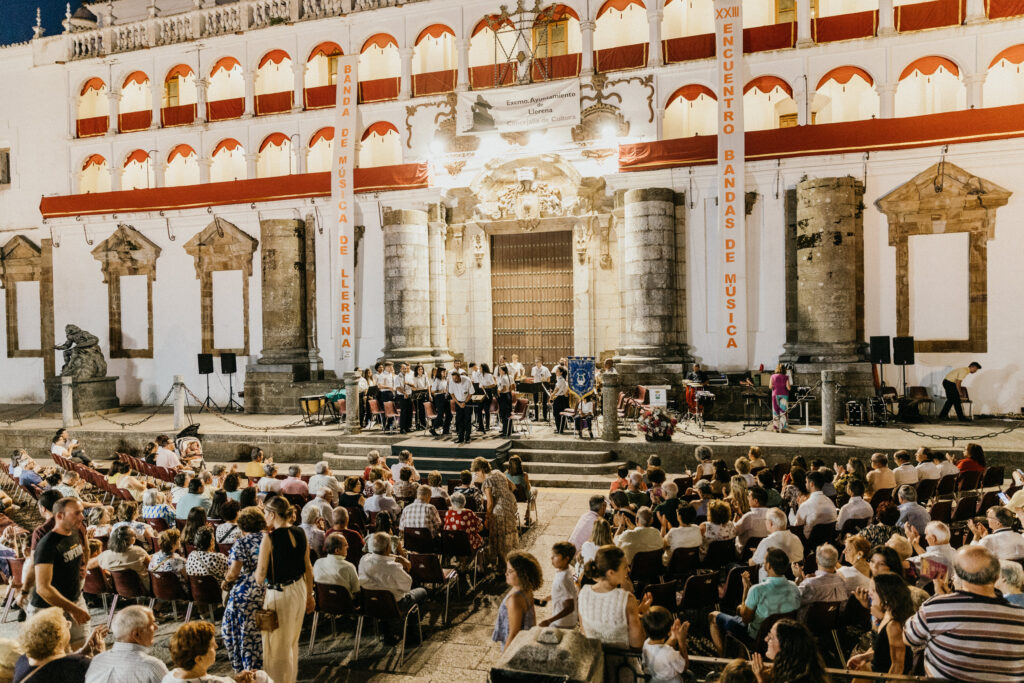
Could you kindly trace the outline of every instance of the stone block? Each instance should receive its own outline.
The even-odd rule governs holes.
[[[119,399],[116,392],[116,382],[119,377],[103,377],[77,380],[73,382],[73,400],[74,410],[79,413],[86,413],[115,410],[119,408]],[[60,415],[62,411],[62,378],[58,376],[44,379],[46,399],[43,413]]]
[[[578,632],[554,628],[535,627],[527,631],[521,631],[507,647],[501,658],[492,670],[507,671],[526,678],[531,675],[553,677],[574,682],[601,683],[604,678],[604,656],[600,641],[587,638]]]

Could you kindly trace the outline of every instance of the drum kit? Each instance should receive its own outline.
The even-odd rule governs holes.
[[[702,383],[690,381],[686,381],[684,385],[687,411],[684,417],[684,421],[693,421],[695,425],[703,427],[716,399],[715,394],[705,389]]]
[[[865,401],[851,400],[846,403],[846,424],[852,426],[885,426],[891,418],[884,401],[881,397],[869,397]]]

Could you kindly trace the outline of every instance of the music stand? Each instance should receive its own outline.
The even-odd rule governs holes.
[[[213,359],[212,354],[204,353],[200,353],[197,357],[199,375],[206,375],[206,398],[200,405],[198,412],[201,413],[205,409],[220,410],[218,406],[212,400],[210,392],[210,388],[209,375],[213,373]]]
[[[220,353],[221,373],[227,375],[229,379],[229,400],[222,412],[244,412],[244,407],[234,398],[233,385],[233,376],[237,370],[236,363],[236,354],[227,352]]]

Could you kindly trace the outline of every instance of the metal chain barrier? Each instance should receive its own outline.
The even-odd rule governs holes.
[[[8,427],[18,422],[30,419],[42,413],[45,406],[44,404],[26,414],[12,419],[8,419],[4,417],[0,417],[0,422],[4,422]]]
[[[305,422],[305,418],[301,417],[294,422],[282,426],[260,427],[243,424],[230,419],[226,417],[221,413],[210,410],[210,414],[234,426],[251,431],[268,432],[282,429],[286,429],[301,425]],[[191,389],[183,384],[187,397],[190,397],[198,405],[203,404],[203,399],[199,398]]]
[[[152,413],[137,421],[131,422],[122,422],[114,420],[101,413],[95,414],[105,421],[119,426],[123,429],[139,425],[153,418],[167,402],[170,398],[174,390],[173,384],[162,401],[154,408]]]
[[[1024,428],[1024,421],[1018,421],[1017,423],[1001,430],[994,431],[979,435],[965,436],[950,436],[928,433],[895,424],[896,428],[904,432],[912,434],[920,438],[928,438],[940,441],[950,441],[951,447],[955,447],[957,441],[974,441],[992,438]]]

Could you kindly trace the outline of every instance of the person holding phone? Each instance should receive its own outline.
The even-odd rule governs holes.
[[[1024,470],[1017,468],[1010,475],[1015,486],[1022,487],[1016,491],[1013,495],[1005,500],[1002,500],[1007,496],[1003,493],[1000,493],[1000,499],[1004,506],[1008,508],[1015,513],[1024,511]]]

